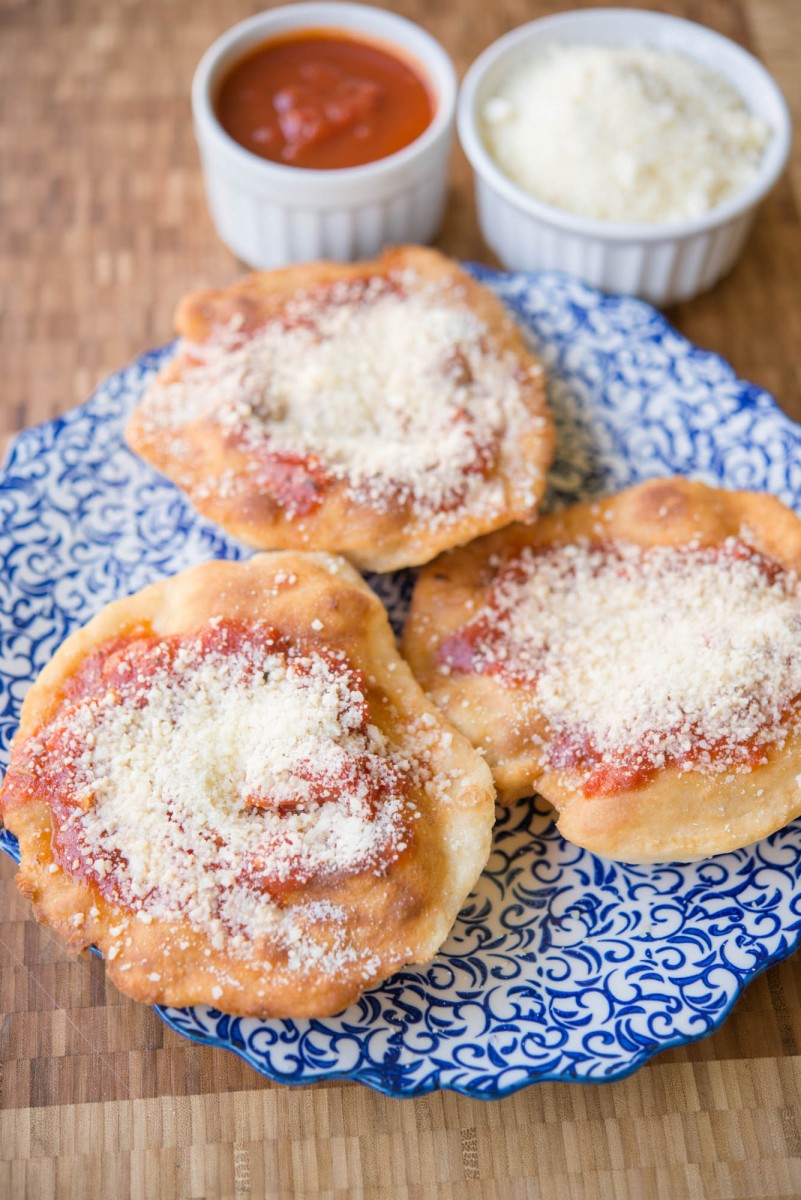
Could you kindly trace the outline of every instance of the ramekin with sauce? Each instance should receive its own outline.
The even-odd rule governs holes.
[[[432,241],[442,222],[455,115],[456,75],[447,53],[424,29],[390,12],[360,4],[321,2],[285,6],[255,16],[232,27],[209,48],[196,69],[192,89],[192,106],[209,208],[218,234],[231,251],[251,267],[266,268],[324,258],[344,261],[372,256],[388,243]]]
[[[458,121],[461,142],[475,174],[479,218],[484,238],[509,269],[562,269],[610,292],[635,294],[662,306],[685,299],[709,288],[733,267],[744,245],[759,202],[776,181],[787,161],[791,131],[789,114],[781,92],[764,67],[741,47],[703,26],[657,12],[629,9],[589,9],[552,15],[516,29],[487,48],[467,72],[460,95]],[[703,212],[698,207],[652,204],[649,220],[643,194],[628,208],[624,199],[633,189],[616,186],[615,172],[630,168],[636,177],[648,163],[608,161],[609,195],[596,195],[583,211],[580,202],[557,204],[550,186],[540,189],[534,176],[542,156],[532,142],[547,121],[565,130],[551,95],[536,114],[526,111],[533,151],[518,171],[504,167],[489,127],[498,116],[498,100],[522,71],[536,71],[554,50],[564,54],[579,47],[642,49],[681,57],[702,67],[709,82],[713,74],[742,100],[743,114],[767,129],[766,147],[749,178]],[[610,95],[608,104],[596,105],[591,122],[600,129],[605,118],[614,122],[620,115],[619,97]],[[683,122],[682,110],[653,85],[657,101],[667,109],[666,124]],[[568,164],[580,159],[580,150],[595,134],[582,129],[563,157]],[[602,163],[583,182],[584,192],[605,187]],[[686,179],[689,192],[711,190]],[[706,82],[710,105],[717,89]],[[677,178],[687,163],[674,163]],[[598,137],[592,151],[599,151],[605,140]],[[579,96],[575,108],[580,113],[585,97]],[[626,137],[607,140],[625,145]],[[637,140],[631,135],[626,150]]]

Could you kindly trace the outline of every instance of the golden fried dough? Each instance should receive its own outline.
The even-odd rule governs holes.
[[[444,549],[535,514],[553,452],[553,432],[545,402],[543,370],[499,301],[457,266],[433,250],[409,247],[388,251],[376,261],[346,265],[319,263],[252,275],[227,289],[190,294],[179,306],[176,322],[181,339],[176,355],[153,384],[129,422],[126,435],[131,447],[180,486],[199,511],[248,544],[264,549],[296,548],[339,552],[364,569],[384,571],[426,562]]]
[[[420,574],[404,636],[405,655],[422,686],[454,724],[485,752],[501,796],[507,801],[537,790],[556,808],[558,827],[567,839],[607,857],[633,862],[687,860],[732,850],[768,835],[801,813],[801,593],[801,521],[775,498],[763,494],[728,492],[678,478],[647,482],[599,503],[577,505],[528,527],[514,526],[440,557]]]
[[[399,655],[382,604],[343,558],[290,552],[258,556],[246,563],[209,562],[110,605],[64,643],[27,695],[0,798],[0,813],[22,848],[19,888],[32,900],[37,918],[59,932],[76,951],[97,944],[115,984],[133,999],[170,1005],[210,1004],[235,1014],[307,1018],[337,1012],[406,963],[428,960],[442,943],[489,856],[495,789],[480,757],[427,700]]]

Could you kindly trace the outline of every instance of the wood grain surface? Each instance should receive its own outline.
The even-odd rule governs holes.
[[[266,1082],[228,1052],[194,1046],[169,1031],[150,1010],[127,1001],[106,984],[102,963],[71,958],[49,932],[36,926],[13,884],[13,866],[0,863],[0,1200],[68,1200],[299,1197],[345,1200],[418,1197],[663,1200],[801,1197],[801,957],[774,967],[751,985],[722,1029],[706,1041],[665,1053],[624,1082],[597,1086],[541,1084],[500,1102],[473,1101],[447,1094],[400,1102],[345,1083],[293,1090]],[[221,30],[264,5],[226,0],[0,0],[0,438],[85,400],[97,381],[140,351],[169,339],[174,301],[189,286],[230,281],[242,270],[216,239],[206,212],[188,105],[190,75],[202,51]],[[797,143],[791,169],[765,204],[742,263],[714,292],[669,313],[689,338],[728,357],[741,375],[771,389],[788,413],[801,419],[801,158]],[[755,51],[776,75],[801,126],[801,4],[796,0],[689,0],[655,6],[705,22]],[[391,6],[425,25],[447,45],[461,71],[490,40],[527,19],[576,4],[546,4],[537,0],[404,0]],[[476,228],[469,170],[459,154],[454,160],[449,212],[439,245],[453,255],[490,261]]]

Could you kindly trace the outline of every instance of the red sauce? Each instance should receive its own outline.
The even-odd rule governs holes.
[[[581,786],[582,793],[588,798],[617,794],[645,785],[660,773],[647,759],[644,746],[625,746],[615,753],[615,762],[609,762],[588,737],[574,732],[561,735],[550,744],[548,752],[548,765],[553,768],[581,771],[585,776]],[[733,769],[753,769],[763,762],[768,748],[756,739],[734,745],[722,744],[707,746],[703,751],[705,759],[731,764]],[[691,750],[681,755],[667,755],[665,766],[691,769],[699,758],[699,752]],[[701,742],[703,734],[698,730],[691,733],[692,740]],[[787,713],[798,704],[794,701]]]
[[[71,718],[80,702],[113,694],[119,701],[135,706],[146,705],[150,681],[157,672],[168,669],[180,650],[188,647],[199,658],[255,651],[252,671],[260,672],[260,652],[285,656],[294,674],[307,674],[312,665],[303,656],[303,648],[265,624],[254,628],[241,622],[223,621],[191,635],[175,635],[162,638],[148,634],[114,639],[91,654],[66,683],[60,704],[52,720],[16,749],[2,788],[2,810],[9,812],[32,798],[43,801],[53,812],[52,850],[54,858],[73,879],[90,884],[111,901],[126,903],[115,873],[126,863],[120,852],[103,853],[112,867],[105,876],[99,876],[92,866],[94,848],[85,841],[79,816],[94,804],[75,763],[85,746],[72,727]],[[314,762],[300,763],[296,775],[312,784],[312,804],[336,802],[344,788],[360,786],[366,796],[368,819],[375,818],[384,797],[406,791],[408,782],[394,763],[383,762],[380,777],[370,774],[366,755],[352,755],[336,773],[321,771]],[[266,836],[260,827],[259,812],[269,810],[285,817],[298,809],[298,804],[277,802],[267,794],[253,794],[247,801],[253,812],[253,846],[239,873],[239,879],[277,896],[287,894],[308,882],[314,873],[302,861],[279,879],[271,866],[271,855],[279,842]],[[347,675],[351,687],[367,693],[364,675],[315,647],[315,655],[326,658],[333,670]],[[367,699],[360,701],[360,729],[365,732],[371,719]]]
[[[491,641],[493,631],[491,619],[482,617],[464,627],[444,640],[438,650],[438,662],[458,674],[502,674],[509,678],[510,672],[497,659],[484,657],[484,653]]]
[[[417,139],[431,123],[435,111],[432,95],[424,76],[398,54],[336,30],[302,30],[256,47],[231,68],[219,88],[215,108],[221,125],[240,145],[262,158],[292,166],[319,169],[341,169],[373,162],[395,153]]]
[[[251,450],[259,465],[252,477],[252,481],[259,491],[268,495],[291,517],[305,516],[314,511],[321,503],[332,481],[330,476],[316,455],[303,455],[271,450],[269,440],[266,446]]]

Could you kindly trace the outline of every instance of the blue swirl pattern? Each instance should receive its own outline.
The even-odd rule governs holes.
[[[718,1026],[750,977],[797,948],[801,926],[801,823],[796,822],[758,845],[696,864],[636,868],[604,861],[561,840],[542,800],[529,798],[499,813],[491,861],[441,952],[426,967],[402,971],[336,1018],[310,1021],[262,1021],[229,1017],[210,1007],[158,1010],[170,1027],[197,1041],[227,1047],[272,1079],[296,1083],[348,1077],[398,1097],[418,1095],[439,1087],[491,1099],[541,1079],[599,1081],[621,1078],[661,1049],[703,1036]],[[550,396],[558,427],[558,449],[547,501],[552,507],[609,492],[652,476],[683,473],[713,484],[770,491],[798,509],[801,505],[801,432],[763,391],[737,380],[726,362],[687,343],[655,310],[637,300],[608,297],[560,274],[504,275],[473,267],[518,317],[550,372]],[[25,432],[13,442],[0,489],[0,766],[4,768],[26,689],[63,639],[106,603],[207,558],[241,558],[250,553],[192,511],[177,489],[129,452],[121,439],[124,421],[170,347],[145,355],[105,382],[89,403],[56,421]],[[409,572],[371,579],[399,628],[407,607],[413,578]],[[18,859],[15,838],[0,829],[0,848]]]

